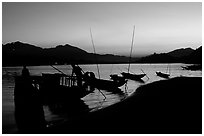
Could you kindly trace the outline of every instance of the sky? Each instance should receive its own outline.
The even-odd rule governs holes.
[[[202,45],[202,2],[120,2],[69,2],[48,2],[42,3],[38,2],[34,3],[28,2],[21,3],[17,2],[2,2],[2,44],[18,41],[32,44],[44,48],[54,47],[58,45],[70,44],[80,48],[89,52],[94,52],[91,40],[90,29],[91,29],[96,52],[102,54],[106,54],[129,55],[130,53],[133,34],[133,29],[135,25],[135,28],[133,42],[133,51],[132,56],[137,56],[146,55],[154,53],[168,52],[180,48],[185,48],[190,47],[195,49]]]

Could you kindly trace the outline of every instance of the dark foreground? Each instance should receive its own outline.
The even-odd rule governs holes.
[[[109,107],[99,111],[91,113],[83,117],[77,119],[70,122],[66,122],[58,126],[56,126],[46,131],[45,133],[74,133],[78,134],[83,133],[94,133],[98,134],[109,133],[113,133],[117,134],[124,133],[129,134],[127,133],[146,134],[152,133],[175,134],[193,134],[202,133],[202,77],[179,77],[173,79],[155,82],[138,88],[136,92],[129,98],[121,102]]]
[[[172,79],[155,82],[141,87],[137,89],[137,90],[133,95],[121,102],[111,106],[95,112],[89,113],[76,119],[71,120],[58,125],[41,132],[39,133],[67,133],[82,134],[86,133],[91,134],[108,134],[112,133],[117,134],[128,134],[132,133],[137,134],[201,134],[202,132],[202,77],[178,77]],[[34,133],[38,133],[36,130]]]

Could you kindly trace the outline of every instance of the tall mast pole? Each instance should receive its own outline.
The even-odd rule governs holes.
[[[128,74],[130,70],[130,65],[132,53],[134,41],[134,36],[135,30],[135,26],[134,24],[133,33],[132,40],[130,54],[129,61],[128,70]]]
[[[100,73],[99,69],[98,64],[96,53],[95,47],[92,34],[91,27],[90,30],[91,39],[94,51],[96,61],[98,74],[100,80]],[[98,89],[99,91],[104,97],[106,100],[106,96],[99,90],[101,89]]]
[[[99,80],[100,78],[100,73],[97,59],[95,47],[92,34],[91,27],[90,30],[91,39],[94,51],[96,61],[98,74]]]

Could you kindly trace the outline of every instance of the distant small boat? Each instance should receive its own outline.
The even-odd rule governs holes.
[[[170,75],[170,66],[168,64],[166,71],[166,73],[165,73],[158,71],[156,73],[157,76],[168,79]]]
[[[145,75],[146,77],[146,74],[132,74],[124,72],[121,73],[125,79],[129,79],[139,81],[137,80],[142,80],[141,77],[142,79]]]
[[[160,72],[156,72],[157,76],[164,78],[169,78],[170,74],[168,74]]]
[[[194,71],[198,70],[202,70],[202,65],[198,64],[197,65],[195,64],[196,65],[183,66],[181,67],[185,70],[190,70]]]
[[[128,68],[128,72],[123,72],[121,73],[122,75],[125,79],[129,79],[141,82],[145,82],[140,78],[142,78],[147,75],[145,73],[141,74],[131,74],[129,73],[130,69],[131,58],[132,52],[134,41],[135,26],[134,25],[132,40],[131,48],[130,52],[129,63]]]

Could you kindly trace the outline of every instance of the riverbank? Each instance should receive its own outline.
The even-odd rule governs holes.
[[[99,134],[105,134],[109,133],[120,134],[128,134],[132,133],[139,134],[201,134],[202,132],[202,77],[178,77],[172,79],[159,81],[142,86],[136,90],[137,91],[128,98],[121,102],[111,106],[95,112],[90,113],[68,122],[68,121],[62,124],[49,129],[44,133],[69,133],[82,134],[86,133]]]

